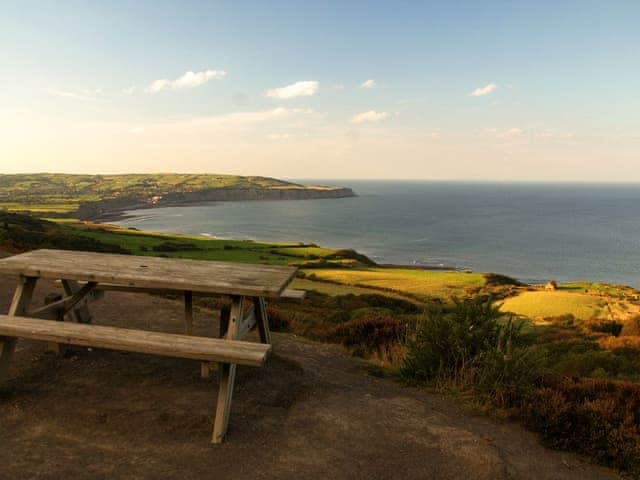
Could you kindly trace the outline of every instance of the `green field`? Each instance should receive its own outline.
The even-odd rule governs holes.
[[[464,296],[468,294],[470,289],[477,289],[483,287],[486,282],[483,274],[473,273],[435,271],[395,268],[369,268],[365,269],[320,269],[304,271],[307,275],[319,280],[360,287],[371,288],[403,294],[408,294],[418,298],[425,299],[432,297],[448,298],[452,296]]]
[[[586,320],[602,316],[606,302],[599,297],[583,293],[567,291],[526,291],[516,296],[506,299],[503,303],[501,310],[534,319],[557,317],[564,315],[571,314],[577,319]]]

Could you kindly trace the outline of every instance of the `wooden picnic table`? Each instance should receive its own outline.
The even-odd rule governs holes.
[[[297,271],[295,267],[248,264],[85,252],[41,249],[0,260],[0,273],[19,275],[19,281],[7,316],[0,317],[0,380],[6,374],[18,337],[49,341],[51,349],[59,351],[61,344],[73,344],[203,360],[202,375],[209,376],[212,361],[217,362],[219,387],[212,442],[221,443],[227,430],[235,374],[236,364],[261,365],[270,350],[270,334],[265,298],[280,298]],[[151,332],[94,325],[87,305],[103,290],[120,290],[138,292],[179,292],[184,296],[185,314],[185,335]],[[193,312],[192,295],[230,295],[231,307],[228,317],[221,318],[219,338],[193,337]],[[40,307],[29,308],[36,282],[41,279],[60,280],[65,294]],[[240,341],[254,326],[258,327],[261,344]],[[38,321],[34,324],[34,318],[59,321]],[[299,296],[293,291],[290,296]]]

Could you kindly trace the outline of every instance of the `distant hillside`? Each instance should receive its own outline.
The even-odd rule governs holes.
[[[77,216],[84,219],[97,218],[105,214],[126,209],[188,204],[209,201],[244,200],[285,200],[335,198],[355,196],[350,188],[322,186],[306,186],[267,177],[250,177],[210,174],[143,174],[109,175],[33,174],[0,175],[0,207],[12,211],[25,211],[50,215]]]

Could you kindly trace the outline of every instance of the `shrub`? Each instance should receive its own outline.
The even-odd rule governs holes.
[[[153,251],[160,252],[167,252],[190,251],[196,251],[201,249],[195,244],[188,242],[165,241],[152,247]]]
[[[492,304],[491,299],[478,298],[455,302],[454,308],[448,313],[439,312],[428,314],[419,321],[415,340],[409,344],[408,354],[401,371],[405,379],[414,382],[436,382],[469,388],[487,396],[495,404],[502,406],[516,406],[536,389],[546,369],[546,353],[543,349],[526,346],[528,338],[522,334],[522,323],[514,323],[511,318],[504,322],[499,312]]]
[[[455,306],[448,314],[440,310],[426,314],[418,322],[415,339],[409,343],[407,357],[401,370],[403,377],[408,380],[421,382],[435,380],[456,379],[478,359],[480,355],[495,348],[500,335],[501,327],[498,321],[501,315],[498,309],[492,305],[491,299],[475,299],[455,300]]]
[[[605,464],[625,470],[636,475],[640,474],[640,384],[602,380],[554,377],[545,378],[543,387],[530,397],[523,409],[524,418],[530,428],[540,433],[545,443],[552,447],[584,453]]]
[[[388,358],[391,352],[396,351],[395,346],[405,343],[410,326],[400,318],[382,314],[367,314],[351,320],[321,329],[318,334],[323,340],[344,345],[353,349],[354,354],[361,356],[375,353],[384,358]]]
[[[519,405],[535,391],[547,370],[546,350],[537,348],[526,347],[524,348],[515,348],[508,354],[498,351],[487,352],[483,357],[475,382],[478,389],[489,396],[493,403],[499,406],[509,407]]]
[[[588,324],[588,328],[593,332],[606,333],[618,337],[622,331],[623,327],[623,323],[615,321],[600,321],[600,322]]]

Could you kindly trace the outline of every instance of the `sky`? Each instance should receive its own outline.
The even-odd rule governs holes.
[[[304,2],[272,1],[54,1],[2,0],[0,7],[0,173],[37,172],[100,173],[157,172],[229,173],[287,178],[496,180],[501,181],[640,181],[640,3],[636,1],[370,1]]]

